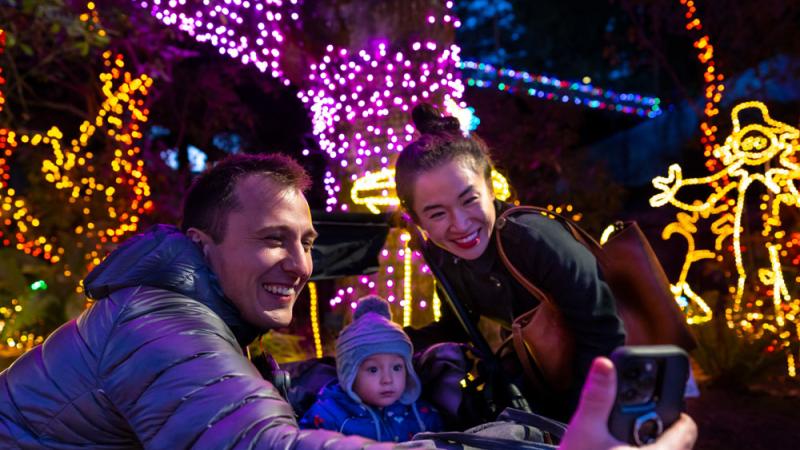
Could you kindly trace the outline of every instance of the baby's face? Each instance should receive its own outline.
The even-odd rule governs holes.
[[[399,399],[405,390],[406,382],[406,371],[404,359],[400,355],[387,353],[373,355],[365,359],[360,366],[353,385],[353,390],[362,400],[366,404],[381,408],[391,405]]]

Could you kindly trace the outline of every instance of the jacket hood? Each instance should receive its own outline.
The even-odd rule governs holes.
[[[121,289],[138,286],[148,286],[175,292],[200,302],[207,306],[221,318],[233,332],[240,345],[247,346],[262,332],[255,327],[243,321],[237,309],[225,298],[217,278],[207,264],[200,249],[176,227],[168,225],[155,225],[146,231],[127,240],[109,255],[96,267],[92,270],[84,281],[84,286],[87,296],[94,300],[100,300]]]

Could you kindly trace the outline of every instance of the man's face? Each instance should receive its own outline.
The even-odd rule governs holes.
[[[365,404],[381,408],[391,405],[401,397],[405,390],[407,373],[404,359],[400,355],[387,353],[380,353],[368,357],[361,363],[356,377],[353,384],[353,390]]]
[[[291,322],[293,304],[312,272],[311,247],[317,234],[313,228],[308,204],[302,192],[292,188],[284,188],[264,175],[252,174],[238,181],[235,191],[240,208],[229,212],[223,240],[217,244],[202,232],[204,252],[212,270],[217,275],[224,294],[236,307],[245,321],[264,330],[287,326]]]

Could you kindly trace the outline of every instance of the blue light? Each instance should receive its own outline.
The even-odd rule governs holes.
[[[205,170],[208,158],[207,154],[198,148],[192,145],[188,145],[188,155],[190,170],[193,173],[199,173]]]

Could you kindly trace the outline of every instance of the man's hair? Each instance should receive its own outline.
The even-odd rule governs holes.
[[[184,233],[190,228],[196,228],[208,234],[217,243],[221,242],[225,236],[227,220],[229,213],[241,207],[236,194],[236,188],[238,181],[252,174],[259,174],[267,177],[284,189],[293,188],[305,193],[311,183],[308,173],[293,159],[281,154],[258,155],[250,154],[241,154],[228,157],[218,162],[211,168],[196,178],[190,187],[183,203],[181,229]]]

